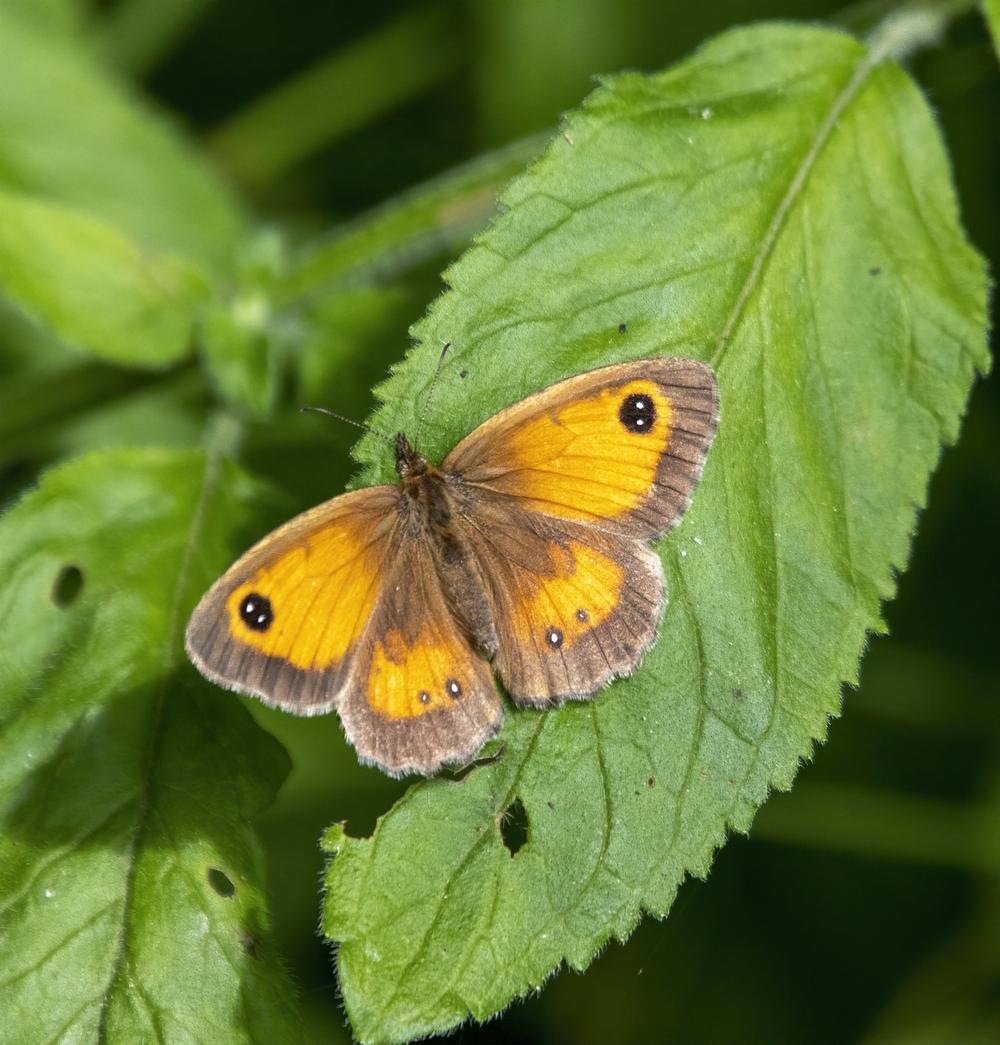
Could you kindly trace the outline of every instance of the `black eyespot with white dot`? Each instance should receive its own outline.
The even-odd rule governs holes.
[[[582,608],[578,608],[575,614],[577,621],[581,623],[585,623],[589,620],[589,616],[586,610]]]
[[[240,616],[243,622],[249,629],[262,632],[267,631],[273,621],[274,617],[270,599],[258,593],[251,592],[243,600],[240,605]]]
[[[462,695],[462,688],[459,682],[453,678],[448,678],[445,683],[445,691],[448,697],[458,700]]]
[[[429,692],[425,690],[418,691],[418,699],[420,703],[425,705],[429,703],[431,698]]]
[[[559,649],[563,644],[564,637],[562,631],[558,628],[554,626],[550,626],[547,630],[546,635],[546,644],[551,649]]]
[[[657,416],[655,405],[650,396],[642,394],[629,394],[621,403],[618,416],[621,423],[628,431],[637,434],[645,434],[652,430]]]

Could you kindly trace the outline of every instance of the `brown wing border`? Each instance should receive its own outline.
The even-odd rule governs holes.
[[[185,649],[189,658],[203,676],[223,688],[253,696],[268,705],[303,716],[322,715],[334,709],[350,677],[365,631],[338,664],[322,670],[300,668],[278,655],[266,654],[239,640],[230,630],[226,605],[231,593],[262,567],[294,548],[306,535],[355,510],[381,514],[395,504],[399,489],[391,484],[363,489],[342,495],[299,514],[254,544],[210,587],[191,614],[185,632]],[[385,541],[384,561],[388,561],[401,536],[400,527],[391,525],[371,542]]]
[[[446,602],[429,548],[418,536],[404,535],[396,550],[391,574],[411,580],[408,590],[388,579],[364,636],[362,652],[357,657],[351,679],[344,688],[337,709],[348,740],[363,763],[375,765],[393,777],[415,772],[430,777],[448,763],[460,763],[473,758],[501,727],[505,713],[490,664],[473,646]],[[469,677],[462,668],[455,668],[466,688],[460,699],[448,708],[428,710],[421,716],[393,719],[380,714],[368,702],[365,686],[378,634],[384,635],[392,629],[398,630],[407,643],[414,643],[424,631],[434,631],[448,642],[457,642],[468,655]]]
[[[661,557],[643,540],[598,530],[580,523],[556,518],[508,504],[510,498],[484,491],[472,496],[480,499],[475,523],[468,516],[460,524],[486,584],[486,593],[498,631],[498,649],[491,664],[513,703],[523,707],[553,708],[571,700],[588,700],[617,678],[631,674],[654,643],[668,601]],[[526,588],[534,594],[543,589],[547,581],[564,582],[551,569],[550,548],[569,549],[572,544],[582,544],[615,563],[622,571],[621,588],[614,594],[618,601],[606,618],[576,636],[568,648],[546,646],[547,627],[554,624],[568,635],[567,621],[553,619],[538,622],[529,644],[513,632],[531,619],[517,605]],[[503,521],[491,527],[490,518],[495,515]]]

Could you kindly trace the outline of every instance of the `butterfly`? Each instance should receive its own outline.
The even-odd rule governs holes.
[[[186,649],[195,666],[209,679],[301,716],[336,711],[361,760],[392,774],[434,774],[446,763],[469,761],[500,727],[504,711],[493,673],[515,705],[542,709],[593,696],[616,677],[632,673],[656,636],[667,599],[661,560],[648,543],[675,526],[690,502],[718,423],[719,393],[713,370],[703,362],[682,358],[649,358],[600,368],[560,381],[516,403],[480,424],[435,467],[401,434],[394,439],[398,482],[345,493],[290,520],[246,552],[202,597],[186,629]]]

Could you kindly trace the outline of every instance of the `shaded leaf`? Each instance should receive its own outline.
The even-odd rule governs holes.
[[[451,288],[413,330],[421,344],[383,386],[374,426],[412,431],[443,342],[454,345],[425,427],[425,451],[435,460],[495,410],[556,379],[601,363],[663,353],[711,360],[721,381],[722,422],[693,506],[680,529],[660,544],[671,599],[658,642],[634,677],[616,683],[592,701],[547,713],[512,711],[492,750],[504,754],[456,782],[441,778],[416,785],[380,822],[372,839],[351,839],[340,825],[329,830],[324,930],[338,945],[340,983],[355,1030],[364,1042],[400,1041],[489,1016],[544,981],[561,963],[583,969],[607,939],[627,937],[644,911],[665,916],[685,875],[705,875],[727,829],[745,831],[771,788],[787,788],[840,707],[841,682],[854,683],[867,632],[883,629],[879,603],[892,595],[940,445],[955,439],[974,371],[987,368],[984,266],[963,238],[941,139],[922,96],[899,68],[884,61],[892,36],[872,52],[845,35],[814,28],[762,26],[725,34],[663,75],[610,78],[565,125],[565,133],[501,198],[508,211],[446,275]],[[373,438],[358,448],[369,482],[392,478],[392,459]],[[513,857],[503,843],[500,824],[519,800],[527,822],[525,843]]]
[[[0,468],[15,462],[32,466],[32,474],[54,461],[88,451],[120,446],[199,447],[203,440],[205,415],[210,406],[210,393],[195,368],[185,368],[165,379],[136,370],[77,360],[72,364],[48,367],[40,372],[18,373],[0,383]]]
[[[206,278],[198,267],[175,256],[147,251],[103,221],[69,209],[0,190],[0,289],[15,303],[67,341],[104,358],[138,366],[164,366],[189,353],[194,319],[209,290]]]
[[[103,13],[95,41],[100,54],[116,67],[134,76],[148,75],[151,69],[161,64],[177,46],[197,25],[211,9],[216,0],[175,0],[167,5],[155,0],[131,0],[126,3],[119,3]]]
[[[7,1041],[293,1041],[300,1035],[290,987],[271,943],[262,885],[261,855],[249,823],[273,797],[288,768],[284,751],[255,725],[239,703],[203,683],[182,657],[181,638],[186,614],[220,562],[230,556],[233,531],[247,516],[246,501],[260,492],[219,460],[219,439],[207,456],[199,451],[118,450],[87,456],[53,471],[0,522],[0,618],[5,644],[0,679],[0,1001]]]
[[[187,255],[207,266],[225,270],[242,225],[238,209],[215,175],[166,119],[100,70],[79,48],[79,41],[64,41],[35,31],[0,9],[0,45],[5,71],[0,83],[0,187],[38,195],[107,221],[149,248]]]

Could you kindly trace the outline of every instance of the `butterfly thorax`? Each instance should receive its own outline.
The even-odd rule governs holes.
[[[411,533],[432,534],[439,543],[448,544],[456,540],[450,525],[452,513],[447,479],[443,473],[429,465],[425,457],[412,448],[406,436],[400,432],[395,441],[396,468],[400,477],[403,495],[400,501],[400,508],[407,521]]]

